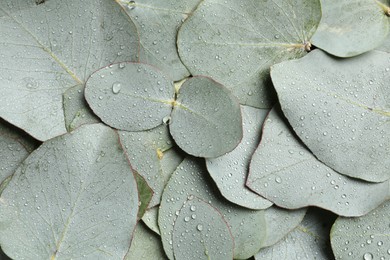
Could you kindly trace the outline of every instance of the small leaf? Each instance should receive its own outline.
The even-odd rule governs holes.
[[[79,128],[73,132],[50,140],[44,143],[25,160],[15,173],[11,181],[1,195],[0,202],[0,241],[2,248],[7,255],[14,259],[66,259],[85,258],[96,259],[109,258],[122,259],[128,250],[137,219],[138,203],[138,194],[135,180],[125,155],[118,141],[118,135],[111,129],[102,125],[87,125]]]
[[[323,164],[314,157],[293,133],[282,117],[280,110],[273,109],[270,113],[264,125],[262,141],[252,158],[247,184],[248,187],[281,207],[294,209],[313,205],[327,209],[340,215],[349,216],[357,216],[365,214],[379,205],[389,197],[389,181],[382,183],[369,183],[342,175]]]
[[[173,82],[169,81],[165,75],[155,68],[149,65],[140,63],[119,63],[101,69],[91,75],[86,84],[85,93],[86,100],[96,115],[100,117],[102,121],[111,126],[118,129],[130,131],[138,131],[151,129],[163,123],[163,118],[170,115],[174,96],[174,91]]]
[[[239,145],[232,151],[224,155],[217,158],[210,158],[206,160],[207,169],[216,184],[224,197],[228,200],[238,205],[249,208],[256,209],[264,209],[269,207],[273,204],[257,194],[254,193],[245,186],[246,179],[249,172],[249,164],[252,156],[260,141],[262,125],[269,110],[262,110],[246,106],[241,106],[241,109],[243,117],[242,128],[243,126],[243,137]]]
[[[134,172],[135,177],[137,184],[139,200],[138,220],[139,219],[141,219],[145,213],[146,210],[151,200],[153,195],[153,191],[148,185],[144,178],[138,173]]]
[[[238,97],[241,104],[257,107],[270,107],[274,101],[275,96],[269,80],[269,69],[270,65],[289,59],[302,57],[306,52],[305,48],[309,48],[309,41],[321,19],[321,9],[319,0],[300,0],[292,1],[288,0],[266,1],[250,0],[244,1],[206,0],[201,2],[197,9],[182,25],[178,34],[178,50],[182,61],[193,75],[204,75],[209,76],[231,89],[234,95]]]
[[[377,0],[373,1],[361,0],[321,0],[322,14],[322,19],[315,33],[312,38],[312,43],[316,46],[331,54],[341,57],[348,57],[355,56],[374,49],[382,43],[388,35],[389,27],[389,22],[384,10],[381,7]]]
[[[284,113],[297,134],[319,160],[342,174],[372,182],[382,182],[390,178],[390,160],[383,160],[390,156],[390,125],[388,124],[390,115],[389,88],[385,87],[390,80],[390,54],[378,51],[374,51],[349,59],[340,59],[330,56],[319,50],[315,50],[300,60],[288,61],[274,66],[271,72],[272,78]]]
[[[142,220],[149,229],[159,235],[160,235],[160,230],[158,224],[158,213],[159,207],[157,206],[146,210],[142,218]]]
[[[389,227],[390,201],[389,200],[368,214],[364,216],[356,218],[351,218],[339,217],[333,226],[331,232],[331,243],[334,254],[337,259],[361,259],[366,260],[387,259],[390,254],[390,232]]]
[[[233,254],[234,242],[229,227],[221,214],[209,204],[197,198],[193,198],[185,201],[174,223],[173,238],[173,247],[175,259],[233,259]]]
[[[243,208],[229,202],[220,195],[216,187],[211,185],[212,181],[209,177],[203,161],[188,157],[181,164],[173,174],[164,190],[159,211],[159,224],[164,250],[169,258],[173,259],[173,226],[183,204],[186,200],[195,196],[209,203],[219,211],[226,220],[233,236],[235,245],[234,250],[234,258],[239,259],[246,259],[258,252],[265,238],[266,227],[263,210],[256,211]]]
[[[179,147],[189,154],[200,157],[217,157],[236,148],[242,137],[241,114],[239,103],[231,93],[224,87],[218,83],[208,78],[202,77],[194,77],[184,82],[179,91],[171,116],[170,132]]]

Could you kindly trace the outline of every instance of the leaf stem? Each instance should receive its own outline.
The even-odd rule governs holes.
[[[386,16],[390,16],[390,7],[381,2],[377,0],[376,1],[376,2],[382,9]]]

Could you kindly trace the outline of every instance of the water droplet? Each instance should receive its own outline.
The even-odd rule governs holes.
[[[283,180],[279,177],[276,177],[275,180],[276,183],[281,183],[282,181]]]
[[[381,242],[380,240],[377,244],[378,246],[382,246],[383,244],[382,240]]]
[[[126,64],[124,63],[119,63],[119,68],[122,69],[126,67]]]
[[[194,212],[196,209],[196,208],[193,204],[190,208],[190,210]]]
[[[277,34],[275,35],[274,36],[275,39],[279,39],[280,37],[281,36]]]
[[[129,10],[133,10],[134,9],[136,5],[135,1],[129,1],[127,4],[128,11]]]
[[[163,124],[168,125],[171,123],[171,117],[169,116],[167,116],[163,118]]]
[[[197,225],[197,230],[200,231],[204,230],[203,229],[203,226],[200,224]]]
[[[121,83],[119,82],[114,82],[112,86],[112,91],[114,94],[118,94],[120,92],[121,88]]]
[[[366,260],[372,260],[373,259],[373,255],[370,253],[366,253],[363,255],[363,259]]]
[[[189,218],[188,216],[184,218],[184,221],[187,222],[190,220],[190,216]]]

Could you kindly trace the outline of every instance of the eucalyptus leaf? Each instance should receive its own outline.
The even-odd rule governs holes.
[[[355,56],[374,49],[381,44],[387,37],[389,29],[389,21],[384,10],[381,7],[377,0],[321,0],[322,14],[322,19],[315,33],[312,38],[312,42],[315,46],[320,48],[331,54],[341,57],[348,57]]]
[[[21,128],[36,138],[43,141],[62,134],[66,132],[62,100],[62,95],[68,88],[83,83],[92,72],[104,66],[115,62],[138,59],[137,54],[139,43],[136,27],[118,4],[113,1],[98,0],[74,1],[50,0],[36,7],[24,9],[19,12],[15,12],[9,7],[0,6],[1,13],[0,17],[1,23],[2,46],[0,50],[0,90],[2,94],[0,98],[0,117]],[[13,6],[25,5],[24,0],[15,0]]]
[[[198,198],[189,198],[183,205],[179,212],[174,224],[173,236],[173,246],[175,259],[206,259],[218,259],[222,260],[227,259],[233,259],[233,254],[234,242],[228,225],[220,212],[219,212],[209,204]]]
[[[351,218],[339,217],[333,226],[331,232],[331,243],[334,254],[337,259],[362,259],[366,260],[381,259],[387,259],[390,254],[390,234],[389,227],[390,201],[387,201],[376,209],[364,216],[356,218]]]
[[[123,63],[125,62],[107,66],[99,70],[91,75],[86,84],[85,93],[86,100],[96,115],[100,117],[102,121],[114,128],[130,131],[139,131],[151,129],[162,124],[165,117],[169,116],[172,106],[174,95],[174,90],[173,83],[160,71],[154,67],[141,63]]]
[[[118,135],[111,129],[102,125],[87,125],[79,128],[73,132],[50,140],[44,143],[25,160],[16,171],[12,179],[0,197],[0,239],[1,247],[7,255],[14,259],[68,259],[72,258],[103,259],[122,259],[128,250],[137,219],[138,203],[138,195],[136,183],[127,159],[118,140]]]
[[[226,87],[208,78],[199,76],[186,80],[179,90],[171,115],[170,132],[177,145],[182,149],[189,154],[200,157],[217,157],[231,151],[237,146],[241,139],[243,134],[241,113],[239,103]]]
[[[278,110],[274,109],[270,113],[264,125],[262,141],[252,158],[247,186],[259,194],[281,207],[293,209],[314,205],[345,216],[359,216],[367,213],[389,198],[389,181],[381,183],[370,183],[345,176],[336,172],[319,161],[315,157],[300,141],[286,123]]]
[[[190,17],[183,23],[178,34],[178,49],[181,59],[193,75],[207,75],[226,86],[239,98],[240,103],[256,107],[270,107],[274,101],[272,86],[269,81],[269,69],[270,65],[289,59],[302,57],[306,53],[305,48],[309,48],[309,41],[321,19],[321,9],[319,0],[284,0],[266,1],[250,0],[244,1],[204,0]]]
[[[252,156],[260,141],[262,125],[269,110],[263,110],[245,106],[241,106],[243,120],[242,124],[243,130],[243,137],[239,145],[231,152],[217,158],[212,158],[206,159],[206,163],[207,169],[223,196],[228,200],[238,205],[249,208],[256,209],[264,209],[270,207],[273,203],[254,193],[245,186],[246,179],[249,172],[249,164]]]
[[[160,206],[159,215],[158,219],[164,250],[169,258],[173,259],[174,254],[173,250],[174,244],[173,236],[174,224],[185,201],[192,198],[197,197],[209,203],[221,213],[227,222],[234,239],[234,259],[246,259],[258,252],[265,238],[266,227],[265,226],[264,211],[260,210],[256,211],[243,208],[229,202],[219,194],[217,188],[211,185],[212,181],[207,175],[207,171],[204,164],[201,160],[189,157],[185,159],[172,176],[164,190]]]
[[[372,182],[382,182],[390,178],[390,160],[382,159],[390,156],[390,127],[389,123],[390,112],[389,89],[387,85],[390,79],[390,53],[374,51],[349,59],[340,59],[327,55],[318,49],[299,60],[283,62],[272,67],[271,74],[284,113],[297,134],[319,160],[342,174]]]
[[[158,224],[158,212],[159,208],[157,205],[156,207],[150,208],[146,210],[142,218],[142,220],[149,229],[159,235],[160,235],[160,232]]]
[[[163,260],[168,258],[165,256],[161,241],[158,236],[149,230],[144,224],[140,222],[137,225],[135,230],[133,239],[129,251],[124,259],[125,260],[145,259],[146,260]]]
[[[329,243],[329,233],[334,217],[322,211],[317,211],[309,210],[301,223],[290,233],[279,242],[276,244],[270,247],[262,249],[259,253],[255,255],[255,260],[278,260],[283,259],[328,260],[333,258]]]
[[[167,0],[163,1],[155,0],[138,0],[136,1],[122,0],[119,2],[124,6],[126,11],[137,27],[140,37],[140,61],[142,61],[155,66],[166,72],[172,79],[176,81],[188,76],[189,72],[180,60],[177,52],[176,43],[176,38],[178,29],[184,20],[188,17],[201,0]]]
[[[65,125],[68,132],[72,131],[81,125],[86,124],[98,123],[101,121],[97,117],[92,111],[89,107],[85,99],[84,94],[84,88],[85,88],[83,84],[79,84],[66,90],[63,95],[63,105],[65,121]]]
[[[37,140],[33,138],[25,132],[22,130],[12,125],[0,118],[0,135],[4,135],[15,140],[21,144],[22,144],[25,149],[30,153],[38,147],[38,146],[42,143]]]
[[[138,173],[134,172],[135,177],[137,185],[139,201],[138,207],[139,205],[138,214],[138,219],[141,219],[145,213],[145,212],[148,207],[153,195],[153,191],[148,185],[144,178]]]

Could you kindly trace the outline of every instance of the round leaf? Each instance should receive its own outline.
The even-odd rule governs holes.
[[[37,139],[44,141],[66,132],[63,105],[62,94],[69,88],[79,84],[84,84],[88,76],[99,68],[115,62],[130,60],[137,60],[137,54],[139,43],[136,27],[123,10],[115,1],[97,0],[87,0],[83,1],[75,0],[50,0],[34,8],[24,9],[27,1],[31,5],[31,1],[15,0],[13,4],[4,6],[0,12],[2,41],[0,51],[0,90],[2,94],[0,98],[0,117],[21,128]],[[19,12],[14,11],[17,6],[21,6],[23,10]]]
[[[322,14],[322,19],[315,33],[312,38],[312,42],[315,46],[320,48],[331,54],[341,57],[348,57],[355,56],[374,49],[382,43],[388,35],[389,27],[389,23],[388,18],[377,1],[357,0],[321,0]]]
[[[217,157],[229,152],[235,148],[241,140],[243,133],[240,107],[238,102],[232,94],[224,87],[218,83],[208,78],[202,77],[194,77],[184,82],[179,91],[171,116],[170,133],[179,147],[189,154],[200,157]]]
[[[270,207],[272,203],[249,190],[245,185],[246,180],[249,169],[249,164],[252,156],[260,141],[262,124],[269,110],[262,110],[246,106],[241,106],[243,121],[242,125],[243,129],[243,137],[239,145],[231,152],[217,158],[210,158],[206,160],[207,169],[216,184],[224,197],[235,204],[245,207],[255,209],[264,209]]]
[[[214,208],[209,204],[197,198],[191,198],[186,201],[181,209],[174,223],[173,238],[173,246],[175,259],[233,259],[233,252],[234,242],[228,226],[222,215]]]
[[[163,123],[163,118],[169,115],[171,111],[174,94],[174,90],[173,83],[161,72],[155,68],[149,65],[140,63],[119,63],[101,69],[91,75],[86,84],[85,93],[86,100],[94,112],[107,124],[118,129],[130,131],[140,131],[154,128]]]
[[[365,214],[379,205],[389,197],[389,181],[382,183],[369,183],[339,174],[316,159],[298,139],[287,125],[277,110],[272,110],[269,115],[264,126],[262,140],[252,159],[247,184],[250,188],[281,207],[292,209],[313,205],[324,208],[343,216],[357,216]]]
[[[390,234],[389,227],[390,201],[387,201],[376,209],[364,216],[357,218],[351,218],[339,217],[333,226],[331,232],[331,243],[333,251],[337,259],[361,259],[365,260],[386,259],[390,256]]]
[[[88,125],[79,128],[72,133],[49,140],[42,145],[29,156],[16,171],[11,181],[1,195],[0,202],[0,242],[5,253],[13,259],[66,259],[85,258],[94,259],[111,258],[122,259],[128,250],[135,225],[137,220],[138,198],[136,183],[126,157],[118,141],[118,135],[111,129],[102,125]]]
[[[272,77],[284,113],[297,134],[313,153],[324,163],[342,174],[361,179],[374,182],[381,182],[390,178],[390,160],[383,160],[390,156],[390,126],[389,122],[390,110],[389,89],[387,85],[390,80],[390,54],[382,52],[375,51],[349,59],[338,59],[327,55],[320,50],[316,50],[299,60],[285,62],[274,66],[271,72]]]
[[[320,21],[321,15],[320,0],[298,0],[292,1],[286,0],[268,1],[248,0],[244,2],[240,1],[212,0],[204,0],[193,14],[183,24],[178,34],[178,48],[181,59],[193,75],[207,75],[231,89],[234,95],[238,97],[241,103],[256,107],[270,107],[274,100],[273,90],[269,81],[269,66],[287,59],[302,57],[306,53],[305,48]]]

